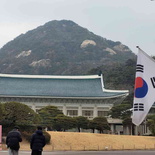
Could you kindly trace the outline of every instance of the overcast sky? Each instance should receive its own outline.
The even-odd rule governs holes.
[[[151,56],[155,54],[155,1],[147,0],[0,0],[0,48],[9,41],[10,41],[22,33],[26,33],[26,32],[46,23],[53,20],[63,20],[61,19],[71,20],[83,27],[86,28],[92,32],[105,38],[114,41],[119,41],[128,46],[133,52],[137,54],[138,50],[136,48],[137,45],[147,53]]]

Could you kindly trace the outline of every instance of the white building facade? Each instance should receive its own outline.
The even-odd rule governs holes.
[[[62,110],[65,115],[73,117],[82,116],[92,119],[99,116],[103,116],[108,117],[108,113],[111,108],[116,104],[120,104],[125,98],[129,94],[128,90],[108,90],[104,88],[103,79],[102,75],[71,76],[57,76],[35,75],[22,75],[4,74],[0,74],[0,102],[7,102],[14,101],[26,104],[30,107],[35,111],[46,106],[50,105],[58,107],[58,109]],[[121,125],[121,120],[113,120],[110,118],[108,118],[108,122],[110,123],[112,132],[114,133],[116,129],[115,128],[116,123]]]

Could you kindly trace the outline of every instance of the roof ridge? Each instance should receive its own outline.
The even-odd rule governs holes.
[[[0,74],[0,77],[4,77],[15,78],[38,78],[53,79],[92,79],[101,78],[101,76],[97,75],[28,75],[24,74],[26,75],[22,74]]]

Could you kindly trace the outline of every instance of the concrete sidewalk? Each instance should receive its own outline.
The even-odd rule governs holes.
[[[102,155],[100,154],[105,155],[154,155],[155,153],[155,151],[146,150],[142,151],[138,150],[140,151],[59,151],[47,152],[43,152],[43,155]],[[29,155],[32,153],[29,151],[19,151],[19,155]],[[0,151],[0,155],[8,155],[8,151]]]

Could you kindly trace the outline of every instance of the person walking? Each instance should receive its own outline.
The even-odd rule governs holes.
[[[30,147],[32,151],[31,154],[32,155],[42,155],[43,147],[46,145],[45,136],[43,135],[42,128],[41,126],[38,126],[36,132],[32,135],[30,143]]]
[[[18,152],[20,147],[19,142],[23,142],[22,141],[21,133],[19,131],[19,127],[17,126],[15,126],[13,130],[9,132],[6,138],[6,144],[8,149],[9,147],[8,154],[11,155],[18,155]]]

